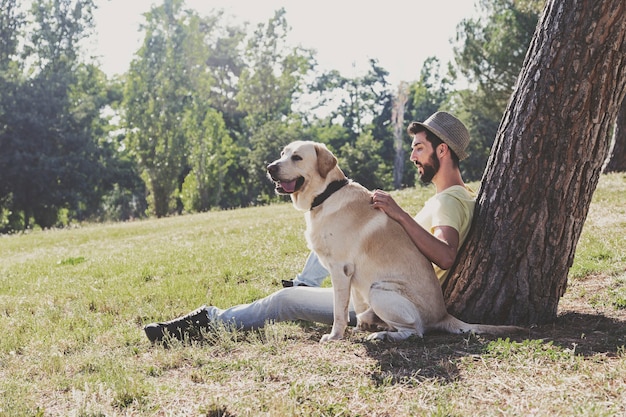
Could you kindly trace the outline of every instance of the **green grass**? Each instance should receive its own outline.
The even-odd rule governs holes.
[[[614,273],[623,272],[626,261],[626,182],[624,174],[603,175],[602,181],[594,195],[588,216],[591,221],[586,222],[584,232],[579,241],[575,262],[569,274],[575,278],[604,273]]]
[[[560,303],[560,317],[555,324],[538,327],[514,339],[434,334],[397,343],[365,342],[361,334],[349,332],[345,341],[321,345],[317,342],[329,327],[310,323],[278,323],[257,332],[215,331],[204,343],[176,344],[167,349],[149,344],[141,329],[145,323],[172,318],[207,303],[223,307],[253,301],[280,288],[280,280],[292,278],[301,269],[308,253],[303,237],[304,219],[288,202],[262,207],[115,224],[94,225],[0,237],[0,416],[140,416],[191,415],[222,416],[466,416],[470,415],[609,416],[626,415],[626,175],[603,176],[594,198],[570,275],[568,291]],[[393,193],[406,209],[415,213],[434,191],[420,188]]]

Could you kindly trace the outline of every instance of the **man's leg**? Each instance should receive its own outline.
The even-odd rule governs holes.
[[[280,290],[266,297],[249,304],[238,305],[224,310],[211,306],[204,306],[185,316],[163,323],[154,323],[147,325],[144,329],[148,338],[153,342],[162,340],[166,330],[173,337],[182,339],[185,333],[193,334],[200,333],[200,329],[209,329],[211,323],[217,322],[243,329],[255,329],[262,328],[268,322],[292,321],[301,320],[329,324],[333,324],[333,288],[314,288],[299,286]],[[353,325],[357,322],[351,305],[350,312],[350,324]]]
[[[318,257],[315,252],[310,252],[303,269],[301,273],[297,275],[295,279],[291,281],[287,280],[282,281],[284,287],[301,286],[316,287],[320,287],[325,278],[330,275],[329,273],[320,262]]]

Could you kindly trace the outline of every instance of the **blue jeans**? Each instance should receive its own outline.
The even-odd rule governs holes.
[[[332,325],[333,321],[333,289],[312,287],[295,286],[282,289],[268,296],[248,304],[239,305],[223,310],[213,306],[204,306],[208,316],[212,321],[217,321],[243,329],[256,329],[264,327],[266,323],[270,322],[290,321],[301,320]],[[356,325],[355,313],[352,305],[350,305],[350,325]]]
[[[321,264],[316,254],[312,251],[308,257],[302,272],[294,280],[294,287],[285,288],[249,304],[238,305],[223,310],[213,306],[204,306],[210,319],[218,321],[244,329],[262,328],[268,322],[292,321],[299,320],[329,324],[333,324],[333,288],[319,288],[323,280],[330,274]],[[355,326],[356,322],[354,309],[350,304],[350,324]],[[296,286],[302,283],[308,286]]]
[[[311,252],[306,260],[305,265],[301,273],[297,275],[293,282],[294,286],[305,284],[310,287],[320,287],[323,281],[329,274],[329,273],[320,262],[318,256],[313,252]]]

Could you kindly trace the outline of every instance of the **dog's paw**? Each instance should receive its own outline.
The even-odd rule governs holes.
[[[414,335],[419,337],[423,337],[422,334],[412,329],[405,329],[407,330],[393,331],[383,331],[371,333],[366,340],[373,341],[378,340],[385,341],[401,341],[406,339]]]
[[[355,330],[361,332],[370,332],[375,330],[371,324],[369,323],[362,322],[358,321],[356,327],[355,325]]]
[[[342,338],[343,337],[331,334],[324,334],[320,340],[320,343],[324,343],[328,342],[341,340]]]
[[[383,341],[387,339],[387,331],[382,331],[380,332],[376,332],[372,333],[367,336],[366,340],[371,341],[376,341],[378,340]]]

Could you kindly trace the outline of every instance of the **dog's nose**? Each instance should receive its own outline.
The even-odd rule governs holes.
[[[272,163],[267,166],[267,172],[271,175],[275,175],[278,169],[278,165],[275,161],[274,163]]]

